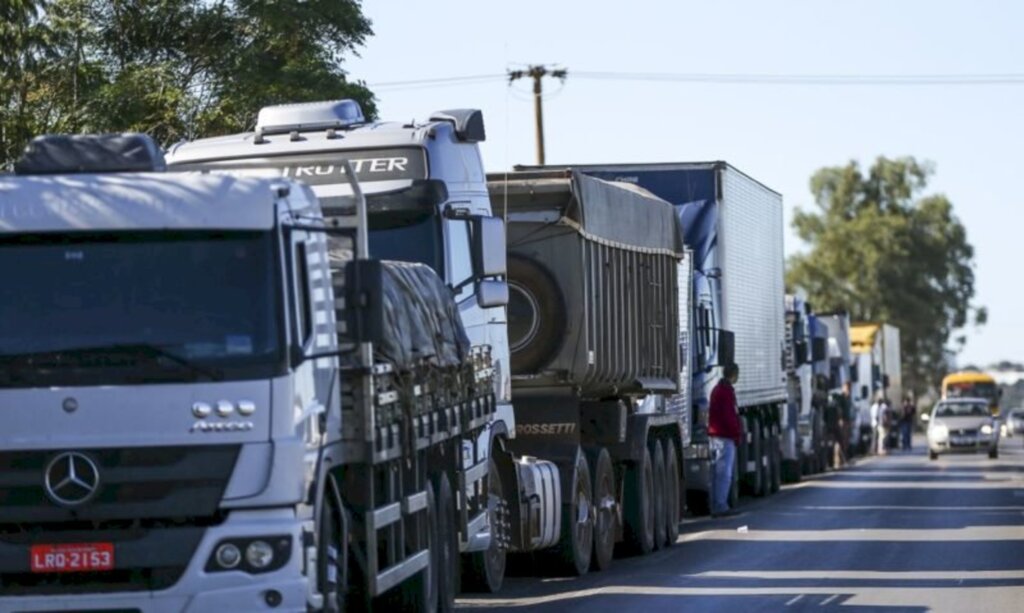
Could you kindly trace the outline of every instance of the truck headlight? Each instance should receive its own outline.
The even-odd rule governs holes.
[[[266,542],[261,540],[257,540],[252,542],[247,546],[245,554],[247,563],[255,569],[260,570],[266,569],[273,563],[274,557],[274,553],[273,548]]]
[[[218,547],[215,554],[217,563],[225,569],[232,569],[236,567],[241,560],[242,554],[238,547],[232,543],[225,543]]]

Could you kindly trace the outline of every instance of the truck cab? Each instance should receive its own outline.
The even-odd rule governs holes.
[[[295,351],[328,352],[336,345],[332,335],[319,333],[293,302],[300,280],[325,274],[325,263],[301,271],[289,254],[300,245],[313,257],[324,249],[315,238],[286,237],[281,228],[291,220],[319,214],[316,199],[307,188],[289,181],[165,173],[159,148],[140,134],[109,137],[44,137],[34,141],[12,175],[0,177],[0,257],[6,274],[0,309],[0,395],[2,442],[0,465],[0,610],[103,609],[159,611],[230,610],[305,610],[308,595],[306,542],[315,521],[310,493],[325,425],[337,426],[338,388],[329,385],[332,360],[297,360]]]
[[[478,143],[485,138],[482,112],[468,109],[435,112],[428,121],[403,123],[368,121],[355,101],[345,100],[272,106],[261,109],[253,132],[179,143],[167,151],[169,168],[178,171],[226,172],[291,178],[309,185],[320,200],[327,218],[342,212],[351,190],[341,171],[343,160],[351,162],[367,201],[369,254],[376,259],[424,263],[434,269],[452,289],[471,344],[490,346],[495,363],[500,422],[514,429],[505,311],[508,295],[504,281],[505,251],[503,224],[492,212]]]

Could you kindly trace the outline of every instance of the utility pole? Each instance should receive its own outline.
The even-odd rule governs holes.
[[[525,70],[508,70],[509,84],[521,78],[533,78],[536,142],[537,162],[540,166],[545,164],[545,155],[543,121],[542,94],[542,79],[547,75],[564,81],[567,76],[567,69],[561,69],[549,68],[543,65],[531,65]]]

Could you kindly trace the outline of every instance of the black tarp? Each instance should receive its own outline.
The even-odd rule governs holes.
[[[35,138],[28,145],[22,157],[15,163],[14,170],[18,175],[79,173],[160,171],[166,170],[166,163],[162,152],[153,139],[147,135],[136,133],[87,135],[48,135]]]
[[[392,261],[381,261],[381,287],[384,314],[383,340],[375,346],[375,358],[392,364],[401,370],[425,360],[437,366],[452,367],[461,364],[469,353],[470,343],[464,328],[451,290],[429,266],[419,263]],[[351,244],[345,239],[332,238],[329,242],[332,273],[338,279],[343,278],[346,263],[352,260]]]

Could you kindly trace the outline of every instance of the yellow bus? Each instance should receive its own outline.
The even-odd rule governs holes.
[[[1001,392],[994,378],[984,373],[971,371],[950,373],[942,380],[941,393],[943,399],[961,397],[983,398],[989,401],[989,405],[993,416],[999,416],[999,400],[1001,396]]]

